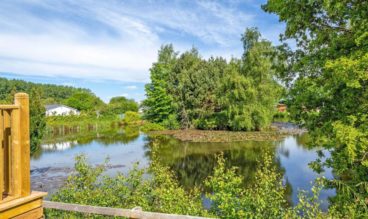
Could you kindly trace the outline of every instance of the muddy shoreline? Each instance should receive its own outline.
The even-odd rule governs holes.
[[[160,135],[168,135],[173,137],[181,141],[198,142],[209,142],[220,143],[248,141],[275,141],[280,140],[289,135],[298,135],[307,132],[307,130],[300,128],[296,125],[291,123],[281,122],[273,122],[269,130],[265,131],[234,131],[212,130],[200,130],[196,129],[180,130],[171,130],[155,131],[148,133],[153,136]]]
[[[44,168],[35,168],[31,169],[31,188],[32,190],[39,191],[48,192],[48,197],[47,195],[46,199],[50,199],[52,194],[53,194],[60,188],[65,184],[69,176],[75,173],[76,173],[74,168],[70,167],[48,167]],[[107,165],[107,170],[123,168],[126,165]]]

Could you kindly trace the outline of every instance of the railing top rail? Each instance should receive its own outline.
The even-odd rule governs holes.
[[[21,108],[17,105],[0,105],[0,110],[7,110],[14,109],[18,109]]]
[[[104,207],[91,206],[75,204],[44,201],[43,203],[43,207],[49,209],[53,209],[67,211],[82,213],[102,215],[109,216],[118,216],[131,218],[138,219],[192,219],[210,219],[208,218],[195,216],[183,215],[171,214],[151,212],[147,212],[143,211],[139,208],[129,209],[124,209]]]

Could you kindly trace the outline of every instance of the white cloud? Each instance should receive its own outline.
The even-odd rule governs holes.
[[[161,0],[151,1],[121,1],[115,0],[103,1],[81,0],[77,1],[71,0],[58,1],[46,0],[15,0],[0,2],[0,72],[10,72],[28,75],[59,76],[99,80],[104,79],[131,82],[147,82],[149,78],[149,69],[151,65],[157,58],[157,51],[162,43],[170,42],[174,43],[175,48],[188,48],[193,45],[205,45],[205,50],[200,50],[207,58],[210,54],[227,56],[238,55],[241,48],[239,41],[240,35],[246,26],[251,26],[255,18],[253,14],[244,12],[238,8],[239,2],[233,1],[229,4],[211,1],[194,1],[189,4],[185,1],[165,1]]]
[[[132,90],[134,90],[138,88],[137,86],[133,85],[128,85],[130,86],[125,86],[125,89]]]
[[[101,9],[97,7],[78,8],[82,13],[74,12],[86,19],[93,19],[94,23],[101,24],[103,28],[108,28],[116,32],[116,36],[111,36],[100,30],[86,30],[86,28],[95,28],[82,26],[72,20],[64,19],[53,19],[47,20],[37,16],[30,12],[18,9],[19,5],[15,4],[13,8],[8,5],[14,11],[8,12],[0,11],[1,26],[5,27],[6,31],[0,31],[0,57],[1,71],[47,76],[65,76],[85,78],[92,78],[109,79],[125,81],[148,81],[148,69],[156,58],[160,42],[157,35],[151,32],[149,28],[142,23],[133,19],[117,13],[113,10]],[[52,13],[56,13],[52,4],[42,3],[43,11],[46,5]],[[72,14],[67,5],[62,5],[66,10],[66,15]]]

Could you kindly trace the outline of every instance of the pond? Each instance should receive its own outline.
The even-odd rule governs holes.
[[[244,184],[254,183],[254,174],[259,166],[258,160],[267,153],[275,155],[274,164],[283,176],[288,194],[288,201],[295,204],[297,200],[298,189],[310,190],[312,182],[318,175],[309,168],[308,164],[317,158],[316,149],[309,149],[306,144],[308,138],[307,134],[297,135],[290,135],[280,140],[274,141],[252,141],[225,143],[205,143],[183,142],[168,136],[148,136],[135,128],[113,128],[106,130],[100,130],[93,128],[82,132],[78,129],[64,128],[56,129],[45,137],[42,145],[42,149],[32,156],[31,165],[32,189],[40,191],[47,191],[50,195],[57,191],[73,171],[74,159],[77,155],[83,154],[87,156],[89,163],[96,165],[104,162],[107,157],[109,158],[109,167],[106,174],[114,175],[118,171],[126,173],[137,161],[140,167],[147,167],[151,159],[151,146],[154,139],[160,147],[158,158],[161,163],[170,167],[174,172],[182,185],[186,188],[190,188],[194,185],[201,186],[205,178],[211,174],[216,163],[216,155],[222,152],[228,166],[237,166],[239,174],[244,177]],[[326,208],[328,204],[327,198],[334,195],[334,190],[322,190],[320,198],[323,202],[322,207]],[[323,174],[328,178],[333,177],[330,169]]]

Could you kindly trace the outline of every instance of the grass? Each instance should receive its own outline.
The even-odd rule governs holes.
[[[84,115],[80,115],[82,116],[57,116],[47,117],[46,122],[48,130],[49,130],[55,127],[59,127],[63,126],[68,127],[71,129],[75,129],[76,128],[84,130],[89,130],[91,126],[108,127],[112,125],[116,124],[119,122],[119,118],[115,117],[101,117],[97,118],[96,116]]]

